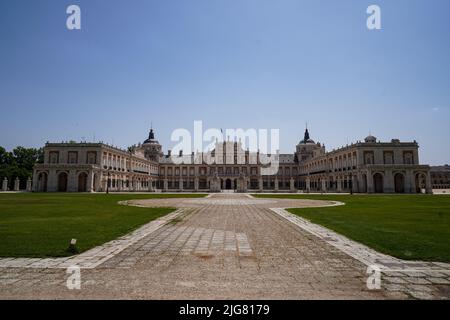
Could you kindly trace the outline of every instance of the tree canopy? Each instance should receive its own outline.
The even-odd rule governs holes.
[[[15,148],[10,152],[6,151],[6,149],[0,146],[0,178],[3,182],[5,176],[8,180],[9,189],[13,189],[14,180],[18,177],[20,180],[20,188],[25,189],[27,179],[32,176],[33,168],[36,163],[43,163],[43,149],[27,148],[19,146]]]

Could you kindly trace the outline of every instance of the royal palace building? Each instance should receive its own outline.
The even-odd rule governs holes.
[[[299,142],[293,154],[277,154],[278,170],[275,174],[266,175],[258,152],[254,153],[243,149],[240,142],[230,141],[216,143],[216,148],[207,154],[176,155],[186,160],[175,162],[170,151],[163,155],[161,144],[155,138],[154,131],[150,130],[149,137],[141,144],[131,147],[126,151],[101,143],[47,143],[44,148],[44,163],[35,166],[33,176],[33,192],[126,192],[130,191],[193,192],[220,192],[224,190],[239,192],[295,192],[414,193],[432,193],[432,184],[429,166],[419,164],[418,142],[402,142],[395,138],[388,142],[381,142],[371,135],[361,141],[327,152],[324,146],[311,139],[307,128],[303,139]],[[208,161],[212,156],[216,158],[215,162]]]

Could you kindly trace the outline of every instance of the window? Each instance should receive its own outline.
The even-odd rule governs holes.
[[[94,151],[89,151],[91,152],[87,152],[87,158],[86,163],[89,164],[96,164],[97,162],[97,153]]]
[[[391,152],[384,152],[384,163],[387,164],[394,164],[394,160],[393,153]]]
[[[413,154],[414,153],[406,151],[408,152],[404,152],[403,156],[404,160],[404,164],[414,164],[414,159]]]
[[[57,151],[53,151],[49,152],[49,163],[54,164],[60,163],[59,162],[59,152]]]
[[[69,151],[68,154],[68,163],[70,164],[74,164],[78,163],[78,152],[74,151]]]
[[[373,152],[365,152],[364,155],[364,161],[366,165],[374,164],[374,156]]]

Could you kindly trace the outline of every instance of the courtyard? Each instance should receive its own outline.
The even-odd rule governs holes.
[[[404,260],[384,254],[350,239],[357,239],[350,233],[348,239],[330,229],[346,233],[323,221],[305,220],[297,216],[297,210],[309,215],[326,216],[323,212],[330,211],[330,221],[336,220],[334,211],[343,213],[356,211],[347,196],[299,196],[279,195],[275,198],[260,198],[245,194],[224,194],[204,195],[150,195],[128,194],[124,195],[20,194],[1,194],[1,230],[8,230],[10,245],[14,240],[14,229],[34,216],[50,223],[52,219],[70,209],[74,217],[79,209],[84,219],[99,212],[97,219],[83,225],[110,229],[102,239],[85,233],[84,237],[93,239],[88,246],[81,247],[83,235],[79,235],[81,249],[86,250],[78,256],[66,257],[60,253],[65,247],[42,246],[41,251],[28,251],[29,258],[20,255],[25,249],[38,242],[39,224],[20,233],[29,237],[24,245],[4,247],[0,264],[0,296],[4,298],[77,299],[117,298],[157,299],[418,299],[449,298],[450,270],[447,259],[446,242],[441,248],[431,242],[429,261]],[[436,237],[447,237],[445,225],[448,221],[447,197],[433,197],[431,214],[442,211],[440,223],[430,222],[436,228],[427,230]],[[66,286],[67,277],[66,268],[75,262],[81,266],[81,290],[69,290]],[[367,286],[367,269],[372,263],[382,267],[382,287],[378,290],[369,290]],[[66,238],[60,236],[68,220],[73,229],[74,221],[64,219],[54,222],[53,228],[48,228],[48,238],[63,238],[66,246],[73,233],[66,233]],[[372,206],[361,203],[361,228],[370,229],[370,222],[363,213]],[[401,219],[422,225],[423,221],[400,214],[396,224]],[[388,204],[374,197],[382,209]],[[355,196],[353,201],[364,201],[364,196]],[[20,211],[29,216],[20,221]],[[409,237],[413,247],[416,239]],[[45,206],[54,206],[53,212]],[[322,228],[319,224],[325,225],[331,229]],[[440,209],[435,208],[442,201]],[[414,228],[407,228],[413,234]],[[403,234],[399,238],[409,238]]]

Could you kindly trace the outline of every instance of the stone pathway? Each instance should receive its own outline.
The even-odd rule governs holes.
[[[441,282],[448,280],[447,265],[438,265],[441,269],[433,277],[419,273],[412,278],[423,279],[410,282],[410,275],[400,274],[382,275],[382,290],[368,290],[366,284],[367,261],[345,249],[345,242],[332,241],[333,234],[321,234],[307,227],[281,209],[275,211],[270,208],[307,207],[337,204],[332,202],[312,200],[254,199],[246,195],[218,194],[202,199],[158,199],[129,201],[123,204],[142,206],[167,206],[180,208],[175,213],[142,227],[134,233],[71,259],[85,268],[81,270],[81,290],[69,290],[66,286],[68,275],[62,265],[53,265],[47,260],[47,265],[32,264],[20,265],[20,260],[6,266],[6,259],[0,259],[0,298],[24,298],[59,299],[72,298],[95,299],[99,298],[174,299],[365,299],[419,298],[449,298],[448,285]],[[394,283],[405,279],[408,284]],[[117,246],[117,251],[104,251]]]
[[[358,243],[319,225],[311,223],[307,220],[290,213],[282,208],[273,208],[272,210],[279,215],[294,224],[307,231],[352,257],[363,263],[368,267],[372,267],[380,272],[382,276],[382,280],[381,284],[383,288],[392,291],[402,292],[419,299],[429,299],[450,298],[450,264],[437,262],[407,261],[380,253],[362,244]]]

